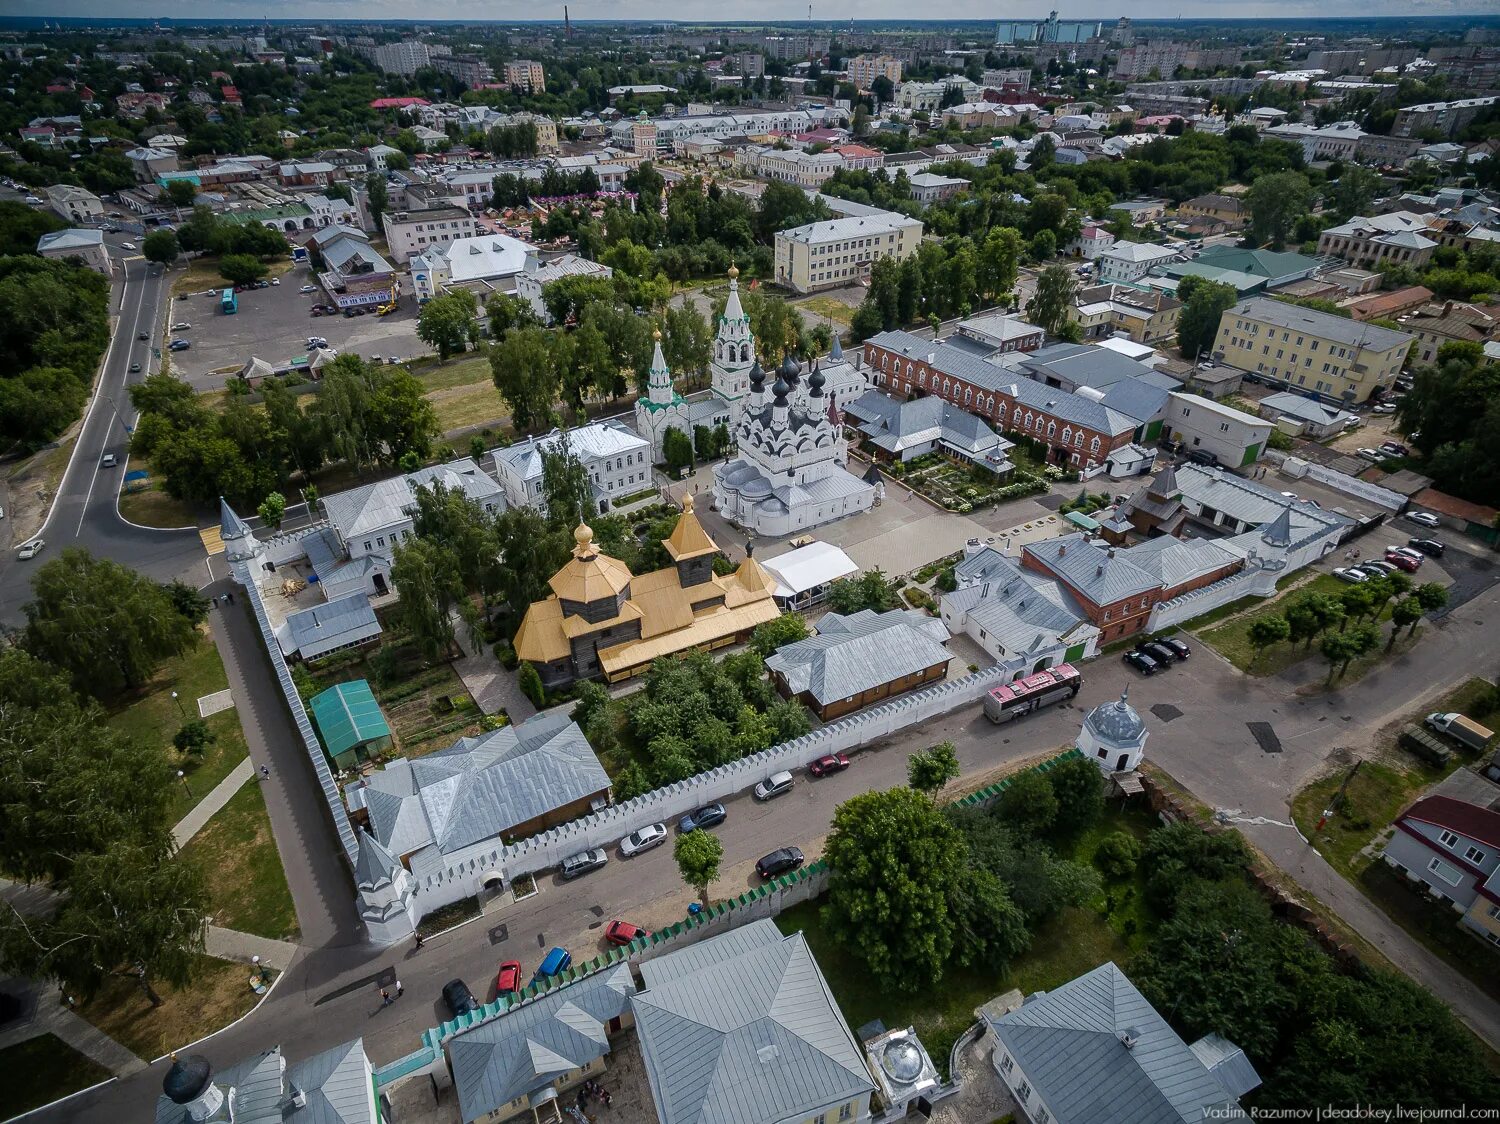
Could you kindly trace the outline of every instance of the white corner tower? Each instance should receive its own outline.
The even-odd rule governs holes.
[[[372,944],[390,945],[414,934],[416,924],[414,887],[410,873],[380,841],[367,832],[361,831],[354,873],[358,895],[358,908]]]
[[[1091,710],[1084,719],[1076,744],[1078,749],[1092,760],[1106,774],[1134,772],[1140,766],[1149,733],[1137,711],[1128,704],[1128,687],[1118,700],[1102,704]]]

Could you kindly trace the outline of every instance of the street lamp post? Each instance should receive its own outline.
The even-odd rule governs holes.
[[[185,709],[180,699],[178,691],[172,690],[170,693],[172,699],[177,706],[182,717],[186,718],[186,714]]]
[[[177,777],[182,783],[184,788],[190,799],[193,795],[183,770],[177,770]]]

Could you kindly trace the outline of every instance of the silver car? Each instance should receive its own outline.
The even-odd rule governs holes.
[[[628,835],[620,844],[620,853],[623,858],[632,857],[660,845],[666,841],[667,829],[664,823],[656,823],[642,828]]]

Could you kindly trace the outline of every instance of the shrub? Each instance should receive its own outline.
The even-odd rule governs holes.
[[[539,673],[533,664],[528,661],[521,661],[518,673],[518,685],[523,694],[539,709],[544,706],[546,695]]]
[[[515,670],[518,664],[518,657],[512,645],[506,641],[501,641],[494,646],[494,653],[497,659],[505,670]]]
[[[1123,831],[1116,831],[1107,836],[1099,843],[1093,858],[1094,865],[1110,879],[1117,880],[1129,877],[1135,870],[1140,858],[1141,846],[1134,837]]]

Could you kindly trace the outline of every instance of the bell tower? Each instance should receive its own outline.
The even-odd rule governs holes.
[[[742,400],[750,391],[749,376],[755,357],[755,345],[748,316],[742,308],[738,286],[739,269],[732,265],[728,271],[729,293],[725,308],[718,321],[711,364],[712,390],[720,398],[731,404],[731,419],[737,420]]]

